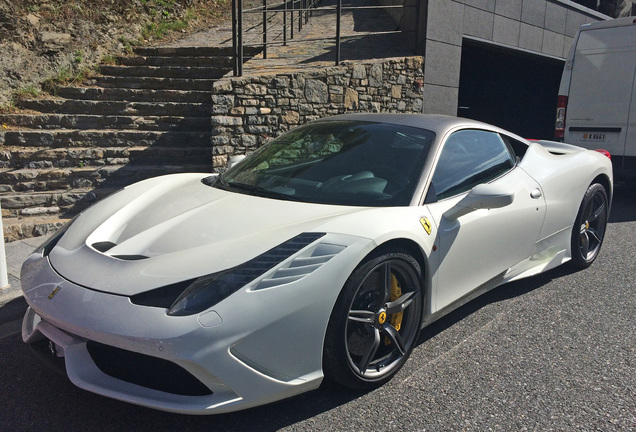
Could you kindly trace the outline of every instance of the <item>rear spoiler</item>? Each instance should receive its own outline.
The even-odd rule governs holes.
[[[565,154],[578,152],[587,150],[587,149],[569,144],[564,143],[555,141],[543,140],[530,140],[531,142],[535,142],[541,145],[547,150],[552,153]]]

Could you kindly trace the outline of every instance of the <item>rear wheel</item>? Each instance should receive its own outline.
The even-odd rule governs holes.
[[[583,199],[576,219],[574,225],[571,239],[572,263],[575,267],[582,269],[590,266],[599,254],[604,237],[608,218],[608,200],[606,190],[602,185],[595,183],[590,186],[586,192]]]
[[[350,388],[361,389],[370,388],[383,384],[394,376],[406,361],[413,349],[418,337],[422,319],[423,303],[423,295],[421,285],[421,270],[417,261],[409,255],[401,251],[386,252],[361,264],[352,274],[347,281],[332,312],[326,335],[323,363],[326,377]]]

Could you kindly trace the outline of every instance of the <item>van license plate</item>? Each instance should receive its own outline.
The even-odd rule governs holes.
[[[609,144],[613,144],[617,142],[619,136],[619,132],[604,132],[582,131],[577,131],[573,133],[574,142],[580,143],[581,145],[586,144],[602,144],[600,143]]]
[[[583,133],[582,137],[582,141],[587,142],[607,142],[607,133],[599,133],[596,132],[592,133]]]

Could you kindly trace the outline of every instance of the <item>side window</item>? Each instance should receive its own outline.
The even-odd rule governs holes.
[[[500,135],[503,139],[510,147],[515,154],[519,159],[523,159],[524,156],[528,148],[527,144],[519,141],[506,135]]]
[[[503,174],[514,166],[515,160],[508,147],[499,135],[492,132],[477,130],[464,130],[453,133],[447,140],[440,155],[432,180],[438,199],[442,199],[462,193],[471,189],[478,184],[485,183]]]

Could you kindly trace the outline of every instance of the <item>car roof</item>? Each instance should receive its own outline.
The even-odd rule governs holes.
[[[464,118],[437,114],[420,114],[386,113],[350,113],[324,118],[318,121],[348,120],[353,121],[363,121],[392,124],[427,129],[437,133],[442,133],[450,129],[458,127],[468,127],[493,130],[500,130],[495,127],[482,122]]]
[[[429,130],[435,133],[440,138],[444,136],[450,130],[467,128],[470,129],[481,129],[504,134],[528,145],[530,144],[526,138],[520,136],[496,126],[479,121],[465,118],[446,115],[436,114],[398,113],[348,113],[315,120],[319,122],[324,121],[331,121],[342,120],[372,122],[391,124],[412,127]]]

